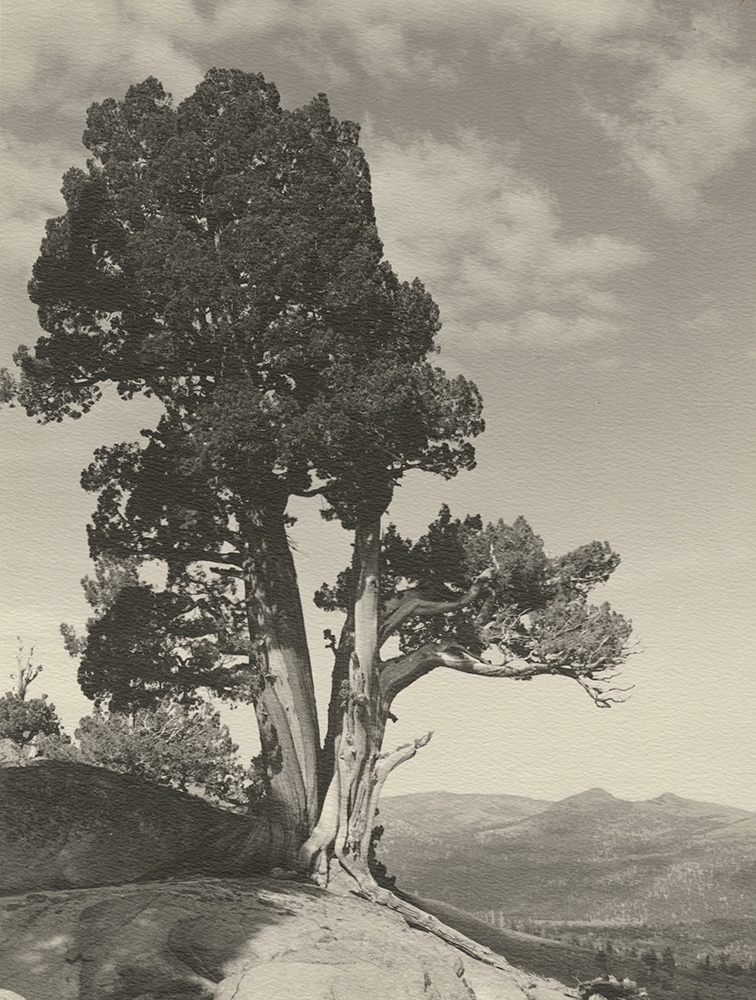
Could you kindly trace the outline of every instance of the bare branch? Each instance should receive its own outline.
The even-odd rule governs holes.
[[[432,731],[410,743],[399,746],[393,752],[380,754],[376,762],[374,771],[376,784],[379,788],[383,786],[390,773],[398,766],[416,755],[417,751],[429,743],[433,735]]]
[[[597,684],[590,684],[586,678],[581,676],[575,671],[564,670],[559,672],[573,679],[580,685],[599,708],[609,708],[614,704],[624,703],[629,698],[621,696],[633,690],[634,686],[605,688],[600,685],[611,678],[602,678]]]
[[[311,498],[317,496],[325,495],[327,493],[328,489],[332,487],[333,483],[329,483],[322,486],[306,490],[298,491],[295,495],[305,498]]]
[[[510,658],[501,663],[493,663],[483,659],[451,641],[428,644],[411,653],[384,661],[380,676],[380,685],[384,704],[388,707],[399,693],[415,681],[438,667],[444,667],[475,675],[489,677],[505,677],[519,679],[528,679],[539,674],[556,672],[550,665],[529,663],[521,659]]]
[[[35,648],[33,644],[30,648],[28,654],[24,657],[24,647],[22,639],[18,636],[18,649],[16,657],[17,669],[17,674],[11,674],[12,679],[16,679],[18,695],[21,701],[25,700],[27,690],[29,686],[43,670],[42,665],[33,663]]]
[[[372,833],[372,819],[376,815],[379,799],[384,785],[391,772],[402,763],[414,757],[419,749],[427,745],[433,735],[432,731],[410,743],[399,746],[393,752],[380,754],[375,763],[372,775],[372,786],[370,790],[367,811],[369,819],[364,835],[362,847],[367,854]]]
[[[487,567],[475,580],[466,592],[453,600],[443,601],[435,601],[427,597],[417,588],[411,588],[389,605],[380,630],[380,641],[382,645],[408,619],[414,617],[429,617],[454,611],[466,606],[476,599],[485,585],[493,577],[493,570]]]

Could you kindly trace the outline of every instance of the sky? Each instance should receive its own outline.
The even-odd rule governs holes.
[[[25,289],[48,218],[62,213],[61,175],[87,157],[80,140],[87,107],[153,75],[180,101],[213,65],[263,73],[293,108],[326,91],[335,116],[360,122],[384,253],[402,279],[421,277],[441,308],[440,365],[473,378],[483,393],[487,430],[477,443],[478,467],[447,484],[419,474],[404,481],[389,512],[404,534],[416,537],[446,501],[457,516],[478,512],[487,520],[525,516],[554,555],[593,539],[609,540],[623,563],[600,595],[633,621],[637,646],[622,675],[634,689],[628,702],[603,712],[567,679],[490,680],[438,670],[399,697],[388,749],[433,729],[433,741],[391,777],[388,794],[433,790],[519,794],[555,800],[597,785],[624,799],[647,799],[666,792],[756,810],[756,409],[756,3],[739,0],[353,0],[348,4],[319,0],[82,0],[67,4],[5,0],[2,17],[2,297],[0,367],[40,333]],[[76,664],[62,649],[60,622],[82,626],[89,612],[78,581],[90,570],[85,531],[94,500],[79,488],[79,475],[98,445],[132,439],[158,419],[154,404],[121,402],[111,394],[81,421],[40,426],[17,409],[0,409],[0,687],[15,666],[18,635],[45,666],[34,687],[53,699],[70,733],[91,707],[76,688]],[[349,560],[349,536],[320,520],[316,501],[298,503],[293,538],[303,591],[310,592]],[[312,608],[308,620],[323,711],[330,663],[320,636],[335,623]],[[247,717],[240,710],[231,721],[244,751],[254,752]]]

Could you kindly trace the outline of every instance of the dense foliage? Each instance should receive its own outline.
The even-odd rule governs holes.
[[[131,714],[96,709],[93,715],[81,718],[73,743],[63,731],[39,741],[38,752],[46,758],[84,763],[120,773],[133,774],[153,783],[202,794],[221,804],[245,811],[254,803],[258,803],[263,791],[256,762],[245,768],[238,759],[238,749],[218,712],[207,702],[186,706],[164,699],[148,709],[143,708]]]
[[[8,739],[21,748],[27,747],[42,736],[57,735],[60,731],[61,723],[54,705],[47,701],[47,695],[29,699],[23,698],[16,692],[7,692],[0,700],[0,740]]]
[[[138,711],[131,716],[115,713],[96,712],[93,716],[83,718],[75,734],[79,747],[79,756],[83,762],[105,767],[111,770],[139,775],[158,784],[171,785],[185,792],[191,786],[200,786],[211,797],[240,804],[246,801],[245,785],[251,784],[253,779],[237,761],[238,748],[233,742],[227,727],[221,723],[219,714],[208,704],[190,708],[162,701],[154,709]]]
[[[516,660],[521,666],[515,676],[523,680],[545,671],[582,680],[604,705],[611,697],[589,683],[625,658],[631,625],[605,602],[595,607],[587,599],[596,586],[607,581],[620,560],[607,543],[592,542],[558,558],[547,557],[542,540],[521,516],[511,527],[502,521],[484,526],[479,515],[454,520],[446,505],[417,543],[403,538],[392,523],[384,533],[381,550],[381,585],[389,596],[382,615],[382,636],[397,635],[402,653],[408,654],[445,641],[477,657],[485,656],[497,664]],[[352,583],[350,569],[341,573],[334,587],[324,583],[314,598],[324,610],[348,612]]]
[[[486,525],[477,516],[455,521],[446,509],[416,544],[381,523],[399,480],[414,469],[449,477],[474,466],[473,438],[484,429],[476,386],[433,365],[440,312],[420,281],[401,282],[384,259],[373,212],[369,173],[354,124],[333,119],[323,94],[294,112],[281,109],[278,91],[259,75],[212,69],[190,97],[176,105],[153,77],[89,109],[84,141],[91,154],[86,170],[72,169],[64,178],[65,215],[50,221],[29,288],[44,332],[33,349],[18,348],[19,382],[2,375],[0,399],[16,398],[41,422],[81,416],[111,383],[125,399],[138,392],[160,399],[164,415],[140,441],[99,448],[81,483],[99,498],[88,536],[98,575],[89,585],[94,614],[82,639],[66,629],[66,645],[81,658],[79,679],[86,694],[113,712],[138,713],[169,697],[189,708],[202,691],[254,703],[268,798],[288,830],[287,855],[327,879],[345,872],[371,893],[368,859],[378,797],[391,770],[421,749],[430,735],[386,753],[383,738],[394,697],[436,667],[524,680],[539,674],[570,676],[602,707],[622,697],[611,685],[614,669],[626,659],[630,625],[605,605],[591,606],[587,594],[614,571],[619,559],[606,544],[592,543],[554,560],[524,520]],[[317,600],[344,615],[341,634],[332,636],[334,659],[327,733],[321,741],[301,595],[287,533],[290,497],[316,497],[354,538],[353,564]],[[156,560],[165,568],[166,586],[152,589],[140,579],[139,565]],[[400,655],[383,660],[380,651],[391,636],[399,639]]]

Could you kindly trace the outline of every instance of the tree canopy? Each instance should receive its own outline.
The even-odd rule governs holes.
[[[82,416],[110,382],[125,399],[139,392],[159,398],[164,416],[141,440],[98,449],[81,483],[99,498],[88,536],[98,571],[88,590],[95,611],[84,643],[68,633],[68,647],[81,655],[79,679],[87,695],[117,711],[138,711],[168,696],[188,703],[199,688],[255,704],[268,800],[288,826],[288,855],[324,880],[350,878],[367,894],[378,892],[367,865],[379,795],[390,771],[422,748],[429,735],[389,752],[382,747],[393,700],[407,686],[437,667],[523,680],[542,674],[570,677],[604,708],[620,697],[611,680],[626,657],[630,624],[604,604],[589,604],[590,591],[608,579],[620,560],[606,543],[593,542],[554,559],[524,519],[485,525],[477,515],[455,520],[447,507],[416,543],[381,523],[398,482],[413,469],[451,477],[474,466],[473,438],[483,430],[481,398],[471,381],[449,377],[434,362],[440,312],[419,280],[401,283],[383,256],[371,202],[370,177],[354,124],[333,119],[323,94],[295,112],[282,109],[276,89],[259,75],[212,69],[190,97],[176,105],[153,78],[89,109],[84,141],[91,154],[86,170],[72,169],[64,178],[65,215],[50,221],[29,289],[45,333],[33,349],[18,348],[19,381],[4,373],[0,389],[40,421]],[[287,502],[293,497],[319,497],[325,517],[338,520],[353,538],[353,563],[315,597],[320,606],[342,614],[340,634],[329,633],[334,657],[327,732],[321,741],[301,596],[289,542]],[[159,560],[168,571],[165,588],[147,587],[137,571],[144,560]],[[384,659],[381,650],[394,636],[400,653]]]
[[[476,388],[463,379],[449,380],[427,361],[439,325],[438,310],[419,282],[401,283],[382,257],[370,195],[369,173],[354,124],[332,119],[324,94],[293,113],[281,109],[276,88],[250,73],[212,70],[192,96],[176,107],[154,78],[130,89],[122,103],[110,100],[90,108],[84,142],[92,152],[87,171],[72,169],[63,177],[67,214],[50,221],[29,289],[46,335],[32,352],[22,347],[16,356],[23,373],[20,397],[29,412],[45,420],[82,415],[100,398],[104,381],[114,382],[124,397],[139,391],[157,395],[166,407],[166,417],[143,453],[124,447],[98,455],[99,474],[131,475],[153,496],[172,479],[179,499],[194,493],[186,507],[203,513],[199,536],[216,542],[236,493],[248,501],[277,485],[283,494],[308,493],[314,478],[342,515],[371,488],[385,489],[411,466],[451,474],[473,460],[467,437],[481,429]],[[148,523],[155,510],[138,511]]]

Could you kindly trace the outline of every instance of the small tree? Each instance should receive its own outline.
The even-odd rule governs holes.
[[[238,762],[237,749],[226,726],[221,722],[219,713],[206,703],[187,707],[163,700],[152,709],[141,709],[130,715],[98,709],[93,715],[81,719],[75,734],[78,745],[74,750],[64,747],[60,754],[53,751],[49,755],[73,759],[121,773],[135,774],[149,781],[187,791],[193,786],[201,787],[209,797],[241,807],[249,803],[248,788],[255,786],[254,768],[246,769]]]
[[[33,755],[33,749],[44,737],[58,737],[61,732],[61,724],[54,705],[48,702],[46,693],[37,698],[27,699],[28,688],[43,670],[42,666],[34,661],[34,649],[33,645],[26,654],[23,643],[19,636],[16,660],[17,664],[16,671],[10,676],[16,683],[16,690],[7,692],[0,700],[0,740],[10,740],[19,751],[18,760],[22,762],[27,757]]]
[[[32,645],[27,653],[24,652],[24,643],[19,635],[18,640],[18,648],[16,656],[16,671],[10,678],[16,681],[16,692],[21,701],[24,701],[29,686],[40,674],[43,669],[42,665],[34,662],[35,647]]]
[[[9,739],[20,748],[26,750],[41,736],[59,735],[61,724],[54,705],[48,702],[46,695],[31,699],[21,698],[17,692],[8,692],[0,700],[0,739]]]

